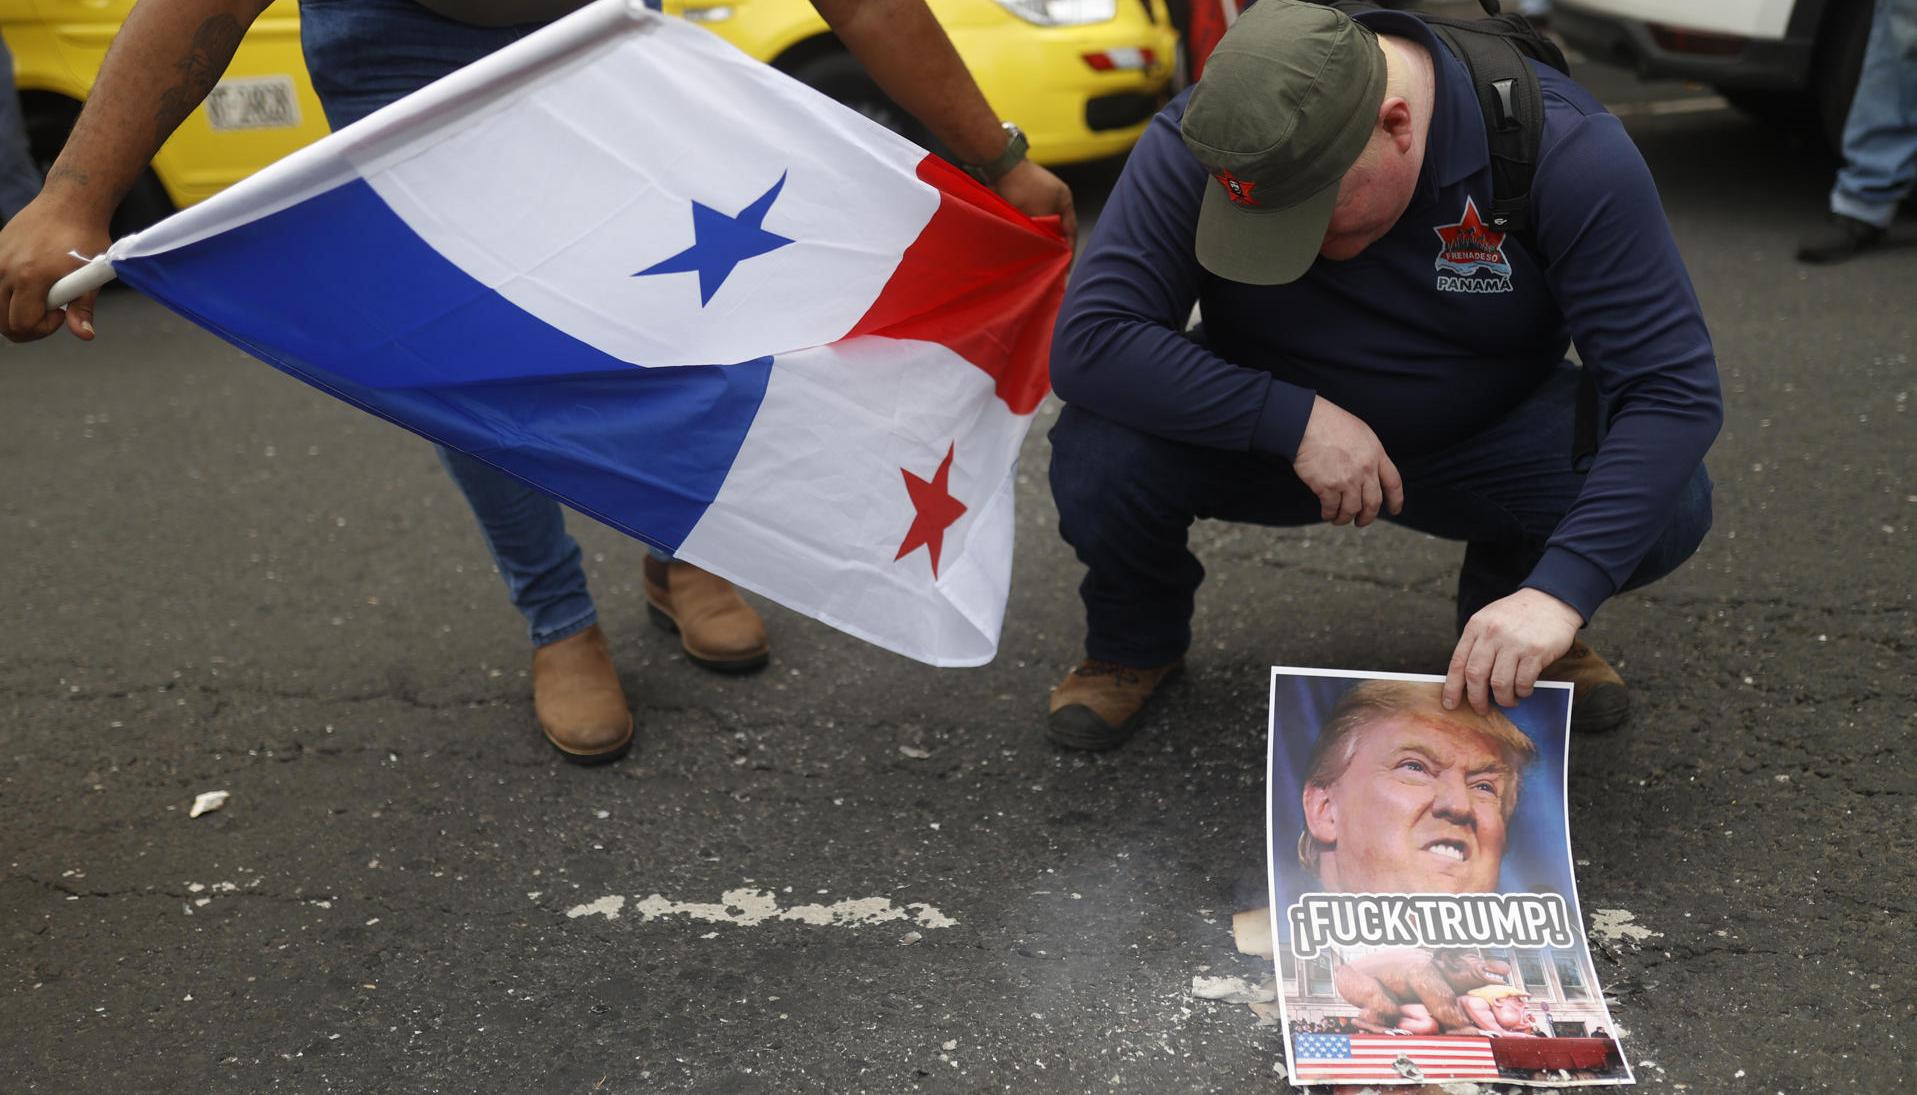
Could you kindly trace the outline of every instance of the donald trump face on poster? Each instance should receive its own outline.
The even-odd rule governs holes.
[[[1328,891],[1354,893],[1497,892],[1509,821],[1517,806],[1521,771],[1537,756],[1536,745],[1496,709],[1482,717],[1466,707],[1448,711],[1441,706],[1439,685],[1374,679],[1349,690],[1330,713],[1311,753],[1302,798],[1305,827],[1299,842],[1299,858]]]

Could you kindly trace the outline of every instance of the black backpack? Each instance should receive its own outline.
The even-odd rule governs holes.
[[[1409,13],[1426,23],[1468,69],[1483,115],[1491,159],[1493,193],[1487,221],[1498,230],[1532,241],[1531,190],[1541,143],[1544,113],[1540,83],[1527,58],[1569,75],[1569,65],[1560,49],[1519,12],[1502,13],[1499,0],[1478,0],[1488,15],[1477,19],[1462,19],[1419,12]],[[1573,466],[1580,472],[1587,471],[1598,447],[1600,408],[1596,385],[1588,369],[1581,369],[1573,444]],[[1333,0],[1327,5],[1350,14],[1384,8],[1373,0]]]

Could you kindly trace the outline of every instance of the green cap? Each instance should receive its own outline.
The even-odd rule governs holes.
[[[1182,140],[1212,175],[1201,206],[1196,242],[1197,258],[1208,271],[1233,281],[1270,286],[1294,281],[1310,267],[1323,243],[1342,178],[1361,153],[1375,127],[1386,86],[1386,64],[1375,34],[1338,10],[1291,0],[1260,0],[1238,18],[1211,55],[1182,118]]]

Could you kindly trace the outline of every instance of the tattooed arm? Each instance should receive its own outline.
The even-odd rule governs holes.
[[[60,310],[47,310],[44,300],[52,284],[79,264],[68,253],[96,254],[106,249],[110,215],[168,136],[207,95],[225,69],[246,30],[271,0],[142,0],[133,9],[108,52],[90,96],[39,197],[0,231],[0,333],[17,342],[43,338],[64,323],[78,338],[92,338],[93,293]]]

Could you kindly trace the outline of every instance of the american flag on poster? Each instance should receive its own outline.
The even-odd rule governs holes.
[[[1489,1038],[1474,1036],[1443,1036],[1425,1037],[1366,1034],[1299,1033],[1294,1038],[1293,1082],[1356,1082],[1418,1079],[1437,1080],[1498,1080],[1500,1075]]]

